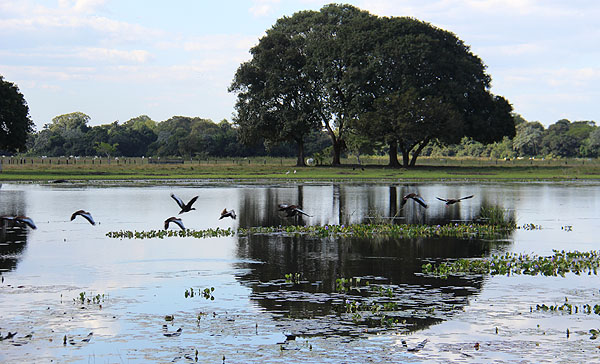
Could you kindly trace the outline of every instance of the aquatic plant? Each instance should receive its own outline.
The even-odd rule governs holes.
[[[105,300],[105,294],[87,295],[84,291],[80,292],[78,298],[74,298],[73,301],[74,303],[85,304],[96,304],[101,305]]]
[[[500,207],[496,206],[481,206],[479,214],[479,221],[483,222],[490,225],[512,229],[516,228],[516,222],[514,216],[504,209]]]
[[[500,226],[488,224],[457,224],[435,225],[387,224],[362,224],[340,225],[283,226],[240,228],[238,230],[238,235],[265,234],[306,235],[321,237],[360,237],[369,238],[377,236],[386,236],[402,238],[427,237],[484,238],[495,238],[505,236],[512,231],[512,227]]]
[[[295,272],[297,273],[291,273],[285,274],[285,279],[286,283],[300,284],[301,277],[301,273]]]
[[[518,229],[529,230],[542,230],[542,226],[540,225],[536,225],[532,223],[528,223],[520,226],[517,226]]]
[[[361,237],[368,238],[378,236],[386,236],[403,238],[426,237],[484,238],[496,238],[506,236],[514,229],[514,225],[470,224],[423,225],[397,224],[379,224],[323,225],[300,226],[296,225],[284,226],[265,226],[245,228],[240,228],[236,231],[239,236],[244,236],[256,234],[280,234],[292,236],[303,235],[322,237]],[[129,239],[145,239],[173,237],[189,237],[202,239],[207,238],[232,236],[237,233],[232,228],[222,229],[218,227],[214,229],[196,230],[163,230],[137,231],[124,230],[107,232],[106,236],[110,238]]]
[[[232,228],[222,229],[218,227],[214,229],[211,228],[203,230],[193,230],[189,229],[183,230],[164,230],[136,231],[124,230],[108,232],[105,235],[110,238],[144,239],[158,238],[162,239],[166,237],[190,237],[203,239],[204,238],[208,238],[229,236],[233,236],[235,232]]]
[[[187,289],[186,290],[184,294],[185,298],[192,298],[196,295],[201,293],[204,298],[207,299],[214,300],[214,295],[213,297],[212,292],[214,292],[214,287],[209,287],[211,288],[206,288],[203,290],[198,289],[197,293],[196,294],[193,288]],[[200,320],[200,314],[197,319]]]
[[[584,273],[596,275],[600,264],[600,251],[581,252],[577,251],[569,252],[553,250],[554,254],[546,257],[535,255],[508,253],[504,255],[493,255],[489,258],[475,259],[462,258],[451,262],[443,262],[436,266],[430,263],[422,264],[422,273],[438,276],[445,278],[449,275],[469,274],[510,275],[519,274],[553,276],[563,276],[567,273],[571,272],[578,275]]]
[[[585,314],[592,314],[600,315],[600,304],[596,304],[592,305],[587,303],[579,306],[569,303],[568,299],[569,298],[565,297],[565,302],[559,306],[558,304],[554,305],[538,304],[536,306],[536,311],[543,311],[558,312],[572,314],[582,313]],[[534,308],[530,307],[530,312],[532,312]]]
[[[212,296],[212,292],[214,292],[214,287],[209,287],[211,288],[205,288],[202,292],[203,297],[206,299],[214,300],[215,299],[213,295]]]

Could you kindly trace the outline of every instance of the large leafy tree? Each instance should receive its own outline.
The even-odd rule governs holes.
[[[401,152],[403,159],[402,165],[406,167],[415,165],[417,157],[429,142],[434,139],[448,143],[458,143],[462,134],[463,122],[461,117],[452,104],[444,101],[441,97],[420,95],[416,89],[410,89],[400,94],[393,94],[376,99],[374,103],[374,111],[364,114],[354,125],[375,139],[381,139],[390,145],[390,166],[400,166],[397,157],[397,151]]]
[[[18,151],[22,151],[26,145],[28,134],[33,131],[33,123],[29,116],[29,108],[23,96],[15,84],[7,81],[0,75],[0,149],[11,152]]]
[[[307,135],[318,126],[319,120],[317,99],[313,89],[313,85],[306,70],[306,28],[314,14],[310,12],[301,12],[290,18],[285,17],[279,20],[251,50],[252,59],[244,63],[238,68],[229,91],[238,93],[235,122],[239,127],[239,138],[246,144],[254,143],[258,140],[264,140],[268,143],[275,144],[287,141],[294,141],[298,147],[297,165],[304,165],[304,146]]]
[[[577,121],[572,123],[566,119],[562,119],[549,126],[541,141],[542,152],[545,154],[563,157],[574,157],[579,155],[581,147],[596,127],[594,122],[590,121]]]
[[[485,67],[480,59],[469,51],[469,47],[453,34],[415,19],[394,17],[380,19],[380,31],[374,38],[378,46],[370,61],[369,74],[374,86],[374,101],[370,111],[361,117],[367,120],[354,122],[359,130],[370,131],[380,129],[379,138],[390,144],[390,165],[399,166],[395,155],[398,148],[402,153],[404,167],[413,166],[424,147],[431,141],[446,143],[458,143],[464,135],[482,143],[498,142],[505,136],[514,137],[514,121],[511,115],[512,107],[505,99],[490,93],[490,77],[485,72]]]
[[[71,155],[89,155],[90,151],[94,150],[92,145],[89,144],[87,133],[91,128],[87,125],[91,117],[81,112],[72,112],[72,113],[60,115],[53,118],[51,124],[46,124],[41,132],[35,135],[32,148],[35,152],[52,156]]]
[[[239,67],[230,90],[238,93],[236,122],[240,127],[241,140],[255,140],[259,137],[271,142],[294,141],[298,146],[298,165],[304,165],[303,151],[305,139],[310,132],[322,128],[326,130],[332,142],[333,158],[332,164],[339,164],[348,131],[348,122],[364,111],[364,95],[368,93],[365,88],[368,84],[363,70],[372,51],[373,45],[368,38],[373,29],[375,17],[350,5],[327,5],[318,12],[312,11],[299,12],[290,17],[281,18],[277,22],[251,51],[253,58]]]
[[[331,4],[324,7],[310,19],[312,23],[305,27],[306,39],[307,69],[312,85],[312,91],[319,102],[318,110],[322,125],[332,140],[332,165],[340,165],[340,155],[346,147],[346,140],[349,136],[352,121],[367,110],[367,106],[372,102],[376,77],[372,62],[378,42],[380,23],[377,17],[350,5],[341,5]]]
[[[544,126],[538,122],[522,122],[516,126],[516,134],[513,140],[513,148],[522,156],[535,156],[539,154],[541,147],[541,142],[544,135]]]

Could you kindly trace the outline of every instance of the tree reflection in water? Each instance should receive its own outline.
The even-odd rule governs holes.
[[[456,258],[489,256],[492,250],[503,250],[507,243],[471,239],[467,240],[451,238],[426,238],[404,239],[381,237],[372,239],[332,237],[324,238],[268,234],[239,237],[237,255],[245,261],[257,262],[241,264],[238,279],[253,290],[251,297],[262,307],[277,316],[288,330],[305,335],[358,335],[367,330],[371,332],[389,329],[411,331],[423,329],[448,318],[467,304],[469,297],[480,291],[485,280],[482,276],[450,277],[444,280],[420,275],[422,263]],[[377,190],[372,188],[356,189],[333,185],[333,196],[315,196],[310,189],[302,186],[287,190],[273,189],[262,195],[247,193],[240,200],[240,210],[245,212],[239,226],[267,226],[291,224],[350,223],[364,223],[376,218],[391,223],[418,223],[443,224],[459,220],[474,219],[480,206],[471,207],[466,217],[460,207],[429,209],[426,214],[417,204],[400,209],[400,198],[412,188],[393,186]],[[277,214],[276,209],[270,208],[281,202],[297,203],[321,221],[289,221]],[[344,292],[336,287],[340,278],[347,278],[360,277],[360,288]],[[370,304],[371,309],[357,312],[348,304],[354,302]],[[393,310],[374,314],[378,303],[380,310],[385,303],[394,305]],[[299,274],[299,282],[285,281],[285,274]],[[373,317],[395,319],[392,324],[373,321]],[[372,216],[374,211],[381,212],[381,216]],[[478,204],[485,204],[485,199],[480,199]]]
[[[24,226],[16,226],[12,223],[8,221],[0,222],[0,273],[14,270],[18,263],[27,244],[28,227]],[[11,192],[0,191],[0,216],[12,216],[25,215],[25,204],[24,193],[21,191],[9,191]]]

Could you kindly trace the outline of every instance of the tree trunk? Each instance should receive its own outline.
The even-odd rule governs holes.
[[[333,151],[332,152],[332,165],[341,165],[341,160],[340,158],[343,145],[343,141],[340,136],[336,136],[335,132],[329,123],[327,118],[321,115],[323,125],[327,131],[331,139]]]
[[[297,154],[297,161],[296,166],[301,167],[302,167],[306,166],[305,161],[304,146],[304,142],[302,141],[298,141],[300,142],[297,142],[298,149]]]
[[[342,144],[340,139],[335,137],[332,137],[333,147],[332,158],[332,165],[337,166],[341,165],[341,160],[340,155],[341,157]]]
[[[403,163],[403,167],[408,168],[410,165],[409,160],[410,158],[409,151],[404,148],[402,148]]]
[[[402,142],[400,143],[399,144],[399,149],[401,150],[403,159],[403,166],[404,168],[408,168],[409,166],[409,156],[410,148],[407,148]]]
[[[395,168],[400,167],[400,164],[397,157],[398,149],[398,144],[396,140],[389,142],[389,166]]]
[[[413,153],[412,158],[410,162],[410,166],[413,167],[415,166],[416,160],[424,148],[429,142],[430,138],[427,138],[421,142],[417,148]]]

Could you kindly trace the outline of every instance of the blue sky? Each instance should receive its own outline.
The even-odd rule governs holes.
[[[0,75],[18,85],[29,105],[31,117],[39,130],[56,116],[77,111],[91,116],[90,126],[117,121],[124,122],[143,113],[156,121],[163,121],[175,115],[196,116],[216,121],[233,119],[235,95],[227,92],[237,67],[250,58],[248,51],[277,19],[305,9],[317,10],[332,1],[302,0],[165,1],[149,0],[0,0]],[[516,111],[529,121],[540,121],[546,126],[560,119],[599,121],[600,79],[600,2],[593,0],[357,0],[345,2],[380,16],[411,16],[455,33],[483,60],[492,79],[492,92],[508,99]]]

